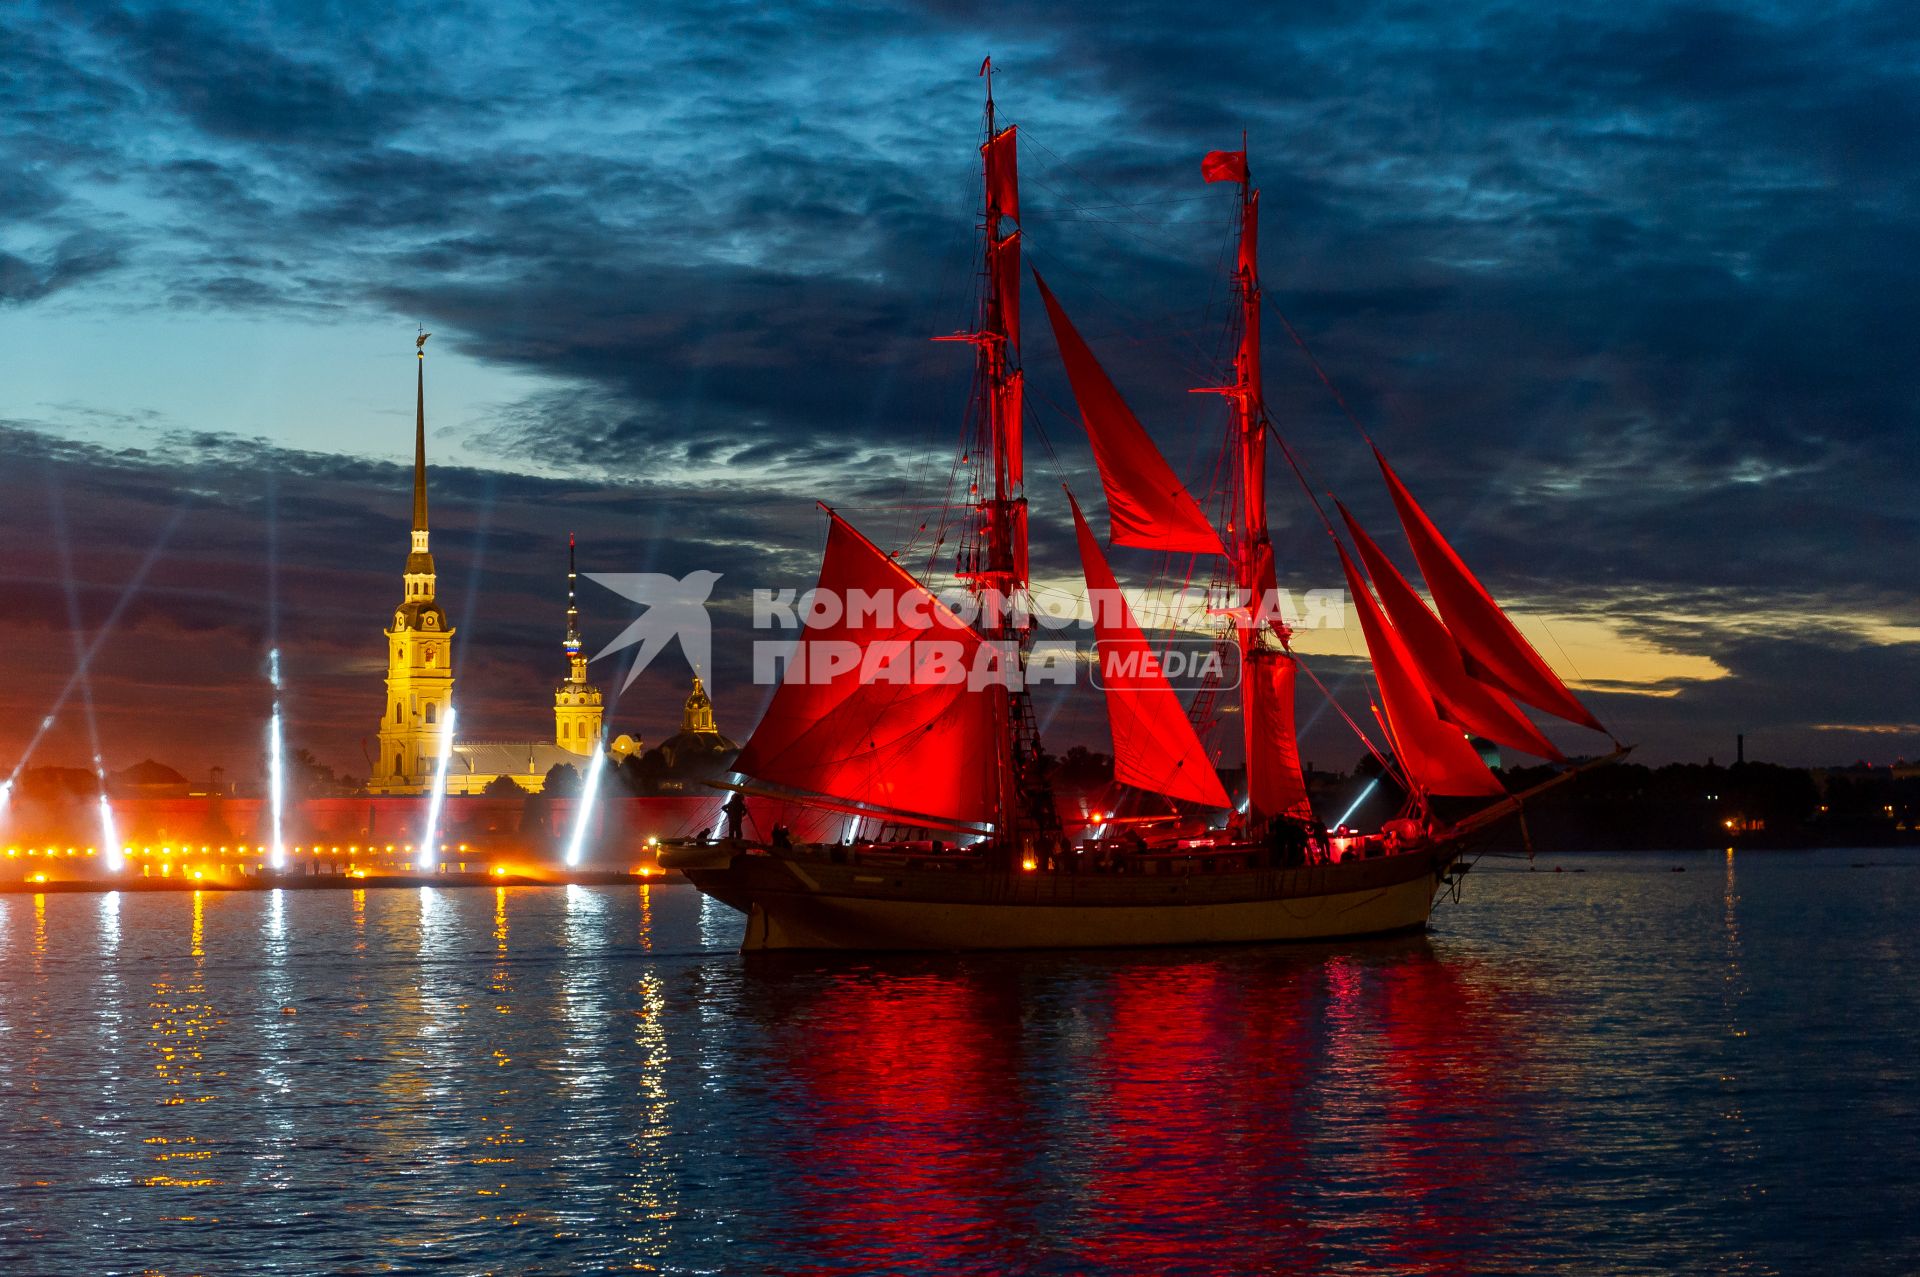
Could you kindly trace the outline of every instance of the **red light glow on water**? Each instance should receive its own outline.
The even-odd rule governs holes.
[[[1403,1272],[1468,1272],[1466,1240],[1497,1226],[1506,1209],[1492,1188],[1501,1159],[1495,1129],[1471,1116],[1499,1099],[1511,1073],[1507,1049],[1472,993],[1420,943],[1360,961],[1266,955],[1167,964],[1124,955],[1087,959],[1080,976],[1051,989],[1038,977],[1020,998],[1075,1005],[1068,1030],[1034,1036],[997,960],[967,971],[891,967],[840,980],[832,1000],[797,1006],[768,1026],[780,1073],[804,1091],[808,1123],[771,1134],[792,1162],[786,1192],[800,1196],[808,1249],[824,1271],[913,1253],[931,1267],[950,1262],[1016,1269],[1048,1240],[1052,1215],[1072,1213],[1072,1234],[1053,1238],[1087,1272],[1224,1271],[1317,1272],[1355,1260],[1351,1239],[1364,1235]],[[1033,1078],[1064,1072],[1080,1080],[1070,1091],[1033,1091]],[[1072,1164],[1048,1164],[1052,1144],[1078,1150]]]

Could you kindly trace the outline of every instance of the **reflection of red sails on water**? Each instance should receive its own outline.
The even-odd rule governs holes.
[[[1206,389],[1227,401],[1217,526],[1175,474],[1044,281],[1034,274],[1100,474],[1112,544],[1205,560],[1226,603],[1218,644],[1237,650],[1245,794],[1228,795],[1197,723],[1211,718],[1212,687],[1185,708],[1163,673],[1078,502],[1067,500],[1091,597],[1118,783],[1130,815],[1091,829],[1063,827],[1022,677],[1033,635],[1015,601],[1029,588],[1020,340],[1021,229],[1015,127],[997,128],[988,78],[983,262],[974,328],[953,337],[976,352],[975,403],[955,482],[969,498],[945,510],[927,565],[957,531],[954,573],[980,605],[977,623],[965,622],[912,573],[832,510],[819,587],[824,598],[889,600],[879,611],[850,607],[810,615],[782,685],[736,763],[744,789],[846,813],[878,836],[843,846],[793,845],[791,838],[669,855],[702,890],[750,914],[745,946],[947,948],[1168,944],[1368,935],[1420,927],[1464,840],[1515,810],[1527,794],[1508,794],[1467,736],[1565,762],[1522,711],[1521,703],[1596,730],[1601,726],[1521,636],[1376,448],[1377,461],[1437,611],[1432,610],[1343,506],[1335,503],[1359,557],[1350,554],[1292,451],[1282,447],[1333,541],[1356,606],[1379,688],[1380,763],[1409,797],[1379,833],[1333,839],[1315,817],[1300,766],[1293,714],[1298,660],[1278,603],[1265,488],[1270,425],[1262,392],[1257,211],[1244,151],[1209,154],[1203,176],[1237,185],[1233,379]],[[1480,800],[1468,815],[1444,819],[1434,799]]]
[[[765,1025],[782,1080],[804,1089],[808,1118],[770,1134],[788,1168],[768,1181],[807,1228],[802,1249],[818,1268],[1116,1272],[1325,1272],[1360,1262],[1398,1272],[1494,1271],[1486,1256],[1522,1206],[1507,1200],[1516,1174],[1500,1146],[1518,1076],[1490,990],[1416,942],[1355,958],[1336,954],[1279,960],[1187,959],[1171,968],[1124,957],[1009,984],[1003,970],[867,970],[835,978],[796,1014],[790,986],[767,989],[782,1009]],[[1071,1055],[1072,1088],[1035,1086]]]
[[[903,1256],[916,1256],[929,1267],[968,1259],[977,1271],[1017,1271],[1032,1223],[1022,1217],[1036,1197],[1022,1167],[1034,1150],[1017,1146],[1015,1133],[1034,1130],[1017,1077],[1021,1008],[1007,986],[951,973],[928,972],[907,977],[870,973],[834,982],[832,999],[822,999],[815,1015],[782,1015],[773,1033],[788,1049],[783,1071],[806,1086],[808,1120],[789,1129],[803,1139],[794,1173],[778,1181],[804,1199],[805,1251],[824,1270],[842,1271],[863,1260],[878,1270],[897,1268]]]

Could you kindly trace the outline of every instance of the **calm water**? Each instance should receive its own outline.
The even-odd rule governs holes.
[[[1130,954],[742,959],[736,917],[683,887],[0,897],[0,1272],[468,1272],[1191,1271],[1901,1273],[1920,1271],[1920,940],[1920,855],[1883,852],[1560,858],[1563,874],[1486,860],[1426,938],[1350,946]]]

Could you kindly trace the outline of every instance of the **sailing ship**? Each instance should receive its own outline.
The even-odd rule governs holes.
[[[1142,426],[1046,281],[1033,271],[1102,484],[1111,545],[1210,558],[1226,591],[1217,640],[1236,649],[1245,793],[1230,796],[1202,738],[1206,710],[1183,705],[1132,612],[1078,500],[1066,493],[1092,609],[1117,785],[1165,809],[1070,826],[1056,803],[1025,677],[1034,627],[1016,603],[1029,588],[1020,329],[1021,249],[1016,127],[997,124],[989,59],[982,156],[984,261],[973,328],[950,338],[973,347],[975,380],[954,573],[980,605],[963,619],[923,580],[831,508],[817,591],[828,599],[891,598],[893,607],[809,614],[783,679],[725,788],[846,814],[876,837],[797,845],[782,827],[757,840],[663,850],[660,862],[748,917],[743,949],[966,949],[1176,945],[1366,937],[1423,928],[1440,888],[1457,880],[1468,841],[1577,770],[1528,718],[1522,704],[1597,731],[1606,730],[1528,643],[1431,520],[1377,446],[1373,453],[1431,597],[1431,607],[1342,503],[1338,528],[1268,416],[1262,390],[1258,207],[1244,149],[1205,156],[1203,179],[1238,185],[1232,381],[1208,388],[1228,406],[1220,519],[1210,518]],[[1381,765],[1407,795],[1401,812],[1372,834],[1326,829],[1312,809],[1294,729],[1298,658],[1277,598],[1266,489],[1269,440],[1278,440],[1334,543],[1377,680]],[[1565,765],[1545,786],[1509,794],[1469,736]],[[985,669],[1005,677],[955,677]]]

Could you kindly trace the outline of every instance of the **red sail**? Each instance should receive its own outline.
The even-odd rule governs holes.
[[[1023,484],[1023,397],[1024,372],[1014,371],[1006,379],[1000,388],[1001,402],[1000,420],[1006,437],[1006,452],[1010,483],[1017,487]]]
[[[1221,181],[1246,182],[1248,174],[1246,150],[1235,151],[1210,151],[1202,158],[1203,180],[1209,183]]]
[[[995,297],[1000,310],[1001,324],[1007,338],[1008,349],[1017,352],[1020,345],[1020,288],[1021,232],[1016,231],[998,241],[994,255]]]
[[[990,209],[1007,218],[1020,220],[1016,152],[1016,126],[1010,126],[995,135],[981,147],[985,160],[986,191]]]
[[[1340,558],[1372,660],[1396,754],[1409,782],[1428,795],[1504,797],[1506,792],[1459,729],[1437,717],[1432,696],[1401,639],[1380,612],[1350,556],[1340,547]]]
[[[1281,815],[1300,820],[1312,820],[1313,814],[1299,760],[1294,712],[1294,699],[1297,663],[1292,654],[1264,648],[1251,655],[1243,672],[1242,706],[1247,718],[1245,733],[1249,810],[1265,817]]]
[[[1092,603],[1102,679],[1114,747],[1115,777],[1122,783],[1181,799],[1218,807],[1229,806],[1229,800],[1185,712],[1119,590],[1117,582],[1079,508],[1069,493],[1084,574]]]
[[[1375,454],[1426,582],[1441,615],[1467,659],[1467,667],[1474,676],[1498,686],[1517,699],[1559,717],[1604,732],[1605,728],[1570,692],[1515,627],[1412,496],[1376,446]]]
[[[1197,503],[1176,476],[1118,392],[1037,271],[1036,278],[1100,472],[1108,506],[1113,544],[1178,552],[1225,554],[1221,541]]]
[[[1343,504],[1338,507],[1389,619],[1433,695],[1440,714],[1467,731],[1512,748],[1559,762],[1564,757],[1532,724],[1505,693],[1473,678],[1467,671],[1459,649],[1452,636]]]
[[[835,514],[818,582],[820,593],[829,600],[883,599],[880,609],[837,608],[831,623],[809,619],[783,681],[734,768],[764,781],[849,802],[965,823],[987,823],[993,820],[1000,758],[991,691],[969,687],[968,672],[981,667],[983,641],[913,577]],[[942,675],[957,668],[958,680]]]

